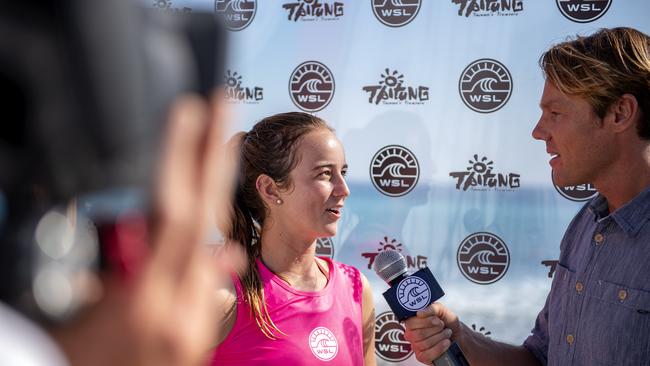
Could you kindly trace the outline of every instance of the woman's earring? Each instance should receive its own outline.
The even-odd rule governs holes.
[[[282,200],[278,198],[278,200],[277,198],[275,202],[277,202],[275,203],[279,205],[282,204]]]

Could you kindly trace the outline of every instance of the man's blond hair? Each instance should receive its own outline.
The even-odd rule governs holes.
[[[579,96],[587,100],[599,117],[604,117],[608,108],[624,94],[633,94],[638,102],[641,115],[637,128],[638,135],[644,139],[650,139],[650,36],[631,28],[602,29],[587,37],[580,36],[554,46],[543,54],[540,59],[540,65],[550,83],[565,94]]]

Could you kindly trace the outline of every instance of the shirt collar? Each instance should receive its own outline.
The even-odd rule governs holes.
[[[591,212],[594,214],[597,221],[602,221],[609,217],[613,218],[620,227],[630,236],[636,235],[650,217],[650,186],[634,198],[611,214],[608,213],[608,204],[606,198],[599,194],[589,202],[588,206]]]

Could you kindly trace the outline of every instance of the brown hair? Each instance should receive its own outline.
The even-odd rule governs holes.
[[[322,119],[306,113],[298,112],[278,114],[262,119],[247,133],[241,133],[235,137],[241,139],[240,166],[239,177],[233,209],[232,222],[229,239],[238,242],[245,248],[249,263],[245,273],[240,274],[245,300],[250,306],[252,315],[263,334],[271,339],[276,339],[276,333],[284,334],[275,325],[269,315],[264,299],[263,288],[256,262],[261,252],[261,230],[267,214],[267,209],[256,188],[256,179],[262,174],[268,175],[283,189],[290,187],[289,175],[298,163],[296,148],[301,138],[311,131],[321,128],[332,130]]]
[[[650,36],[631,28],[602,29],[587,37],[578,36],[574,39],[555,45],[541,56],[539,63],[548,81],[563,93],[570,95],[576,95],[586,99],[600,118],[604,117],[608,108],[624,94],[628,93],[634,95],[638,102],[641,117],[637,126],[637,134],[644,139],[650,139]]]

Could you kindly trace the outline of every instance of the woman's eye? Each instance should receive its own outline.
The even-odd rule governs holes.
[[[328,177],[331,176],[331,172],[329,171],[324,171],[320,173],[319,176],[324,176]]]

